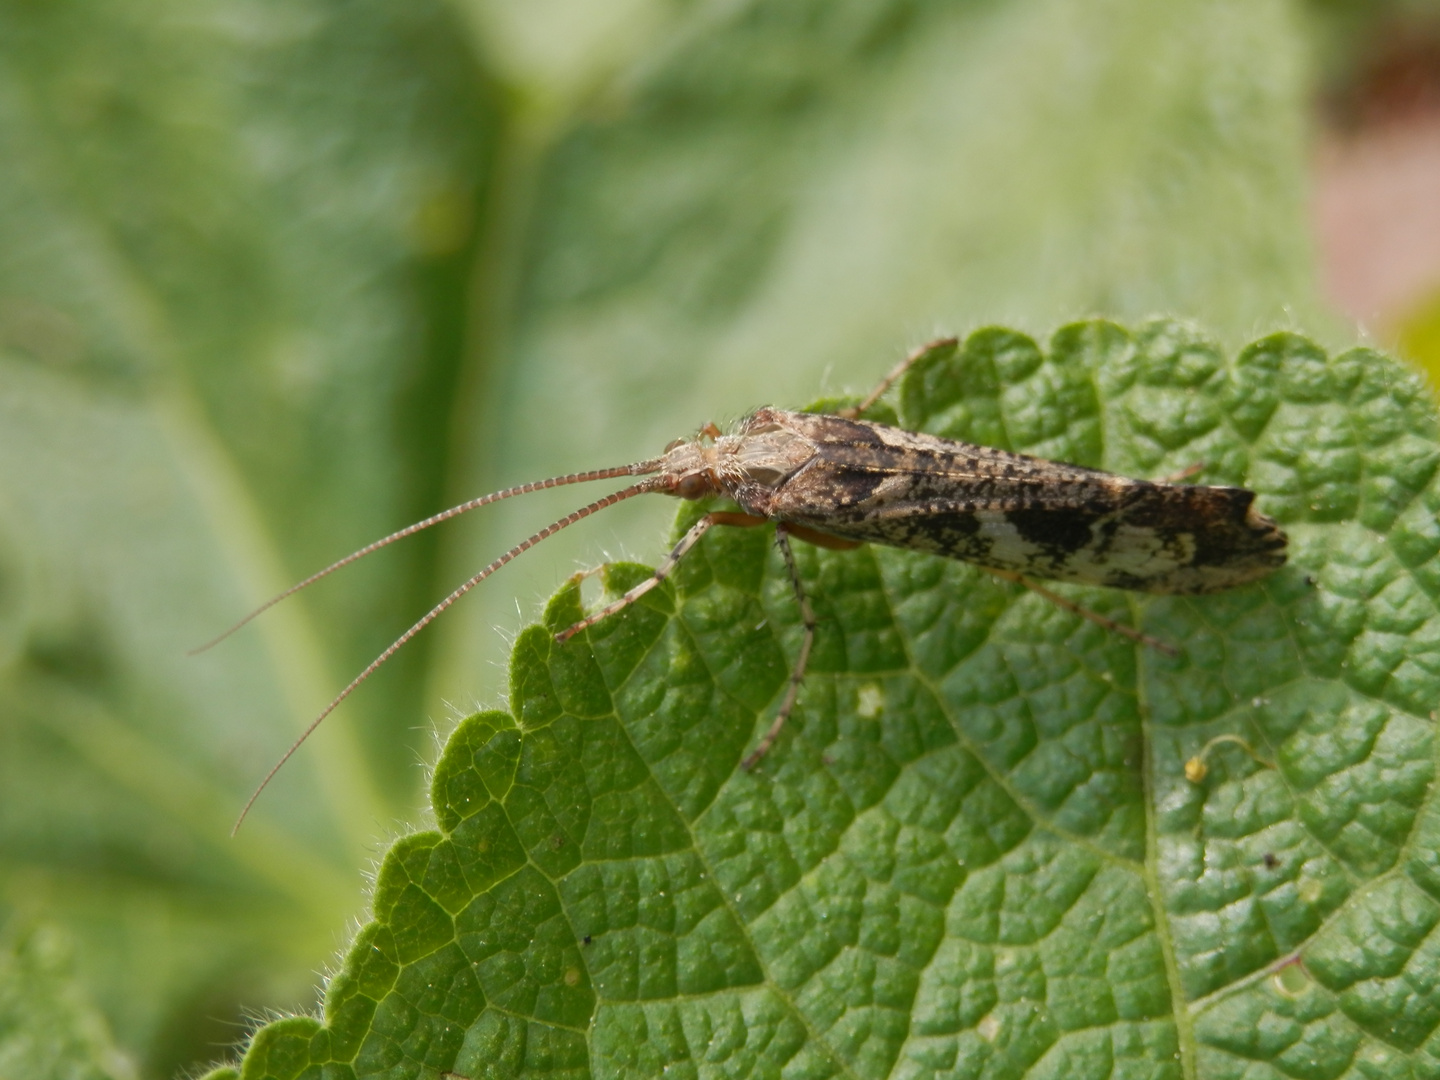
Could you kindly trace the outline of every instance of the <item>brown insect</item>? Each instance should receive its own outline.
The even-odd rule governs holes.
[[[461,504],[376,541],[281,593],[203,648],[208,648],[283,598],[381,547],[488,503],[552,487],[627,476],[646,478],[580,508],[513,547],[436,604],[337,695],[271,769],[242,810],[236,829],[268,782],[326,716],[405,643],[469,590],[536,543],[598,511],[639,494],[660,493],[691,500],[725,496],[740,508],[707,512],[687,531],[652,575],[621,597],[555,636],[560,643],[629,605],[662,582],[708,530],[718,525],[751,527],[773,522],[802,618],[802,644],[775,720],[741,767],[751,769],[769,750],[794,707],[813,644],[816,620],[796,570],[789,536],[836,550],[877,543],[968,561],[1034,591],[1069,611],[1171,655],[1172,647],[1081,607],[1028,579],[1032,577],[1158,593],[1208,593],[1256,581],[1284,563],[1287,539],[1274,522],[1253,507],[1254,493],[1243,488],[1146,481],[899,429],[857,418],[913,363],[957,346],[949,337],[915,349],[860,405],[839,415],[800,413],[766,407],[747,416],[729,435],[708,424],[694,439],[673,441],[659,458],[520,485]]]

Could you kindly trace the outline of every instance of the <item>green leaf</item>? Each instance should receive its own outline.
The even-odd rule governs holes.
[[[39,909],[76,936],[81,977],[147,1075],[168,1076],[234,1039],[238,999],[302,1008],[313,1000],[310,974],[334,953],[334,929],[362,903],[355,873],[376,827],[408,803],[413,756],[397,751],[388,716],[419,709],[424,654],[411,658],[260,807],[255,834],[228,841],[229,822],[277,751],[390,633],[372,618],[430,592],[425,546],[363,570],[340,591],[318,593],[203,658],[185,656],[256,603],[361,537],[431,509],[439,499],[447,444],[434,433],[460,353],[461,302],[474,230],[473,199],[488,170],[493,104],[449,9],[437,2],[234,4],[163,0],[138,6],[68,1],[5,5],[0,14],[0,223],[0,715],[0,908]]]
[[[454,702],[495,701],[491,668],[515,613],[603,547],[652,555],[658,509],[638,501],[556,539],[414,642],[287,766],[236,842],[224,836],[252,783],[340,685],[485,556],[550,520],[543,495],[442,537],[420,536],[287,603],[205,658],[182,657],[256,602],[374,536],[494,486],[650,454],[672,437],[766,401],[795,401],[865,385],[908,340],[1001,318],[1030,330],[1098,311],[1138,320],[1156,310],[1202,316],[1228,346],[1277,321],[1321,334],[1303,198],[1308,157],[1305,46],[1288,0],[965,0],[606,0],[354,1],[18,0],[0,15],[0,709],[0,910],[43,911],[77,940],[77,975],[145,1076],[168,1077],[229,1045],[244,1010],[303,1009],[361,895],[356,871],[413,811],[432,721]],[[696,639],[692,676],[714,661],[728,721],[691,737],[686,813],[725,782],[751,712],[788,661],[762,632],[731,653],[724,633],[748,609],[720,607]],[[561,709],[604,710],[609,667],[570,686],[534,640],[525,724]],[[820,659],[833,667],[852,645],[881,665],[899,640],[878,631],[854,641],[825,637]]]
[[[73,945],[63,932],[52,926],[35,926],[23,932],[13,923],[0,932],[0,1076],[41,1080],[131,1080],[135,1074],[132,1064],[115,1047],[103,1017],[85,995],[74,976]]]
[[[1440,807],[1435,781],[1440,575],[1440,420],[1418,377],[1368,349],[1332,356],[1296,334],[1268,336],[1232,356],[1182,322],[1155,321],[1133,331],[1098,320],[1062,327],[1045,348],[1011,329],[984,329],[912,370],[897,393],[904,426],[1148,477],[1203,463],[1205,482],[1248,484],[1291,534],[1291,563],[1260,584],[1205,597],[1158,597],[1069,586],[1066,596],[1175,645],[1177,657],[1144,648],[966,564],[883,547],[836,553],[798,545],[799,570],[821,623],[796,715],[757,772],[737,765],[769,722],[800,640],[795,601],[767,530],[714,530],[682,563],[672,583],[561,647],[552,636],[582,614],[578,584],[566,586],[513,650],[509,711],[474,714],[453,733],[432,778],[435,830],[402,838],[382,861],[369,922],[326,991],[324,1023],[297,1017],[260,1028],[240,1068],[240,1077],[589,1075],[1175,1077],[1431,1075],[1440,1056]],[[608,592],[622,591],[646,572],[626,564],[609,568]]]

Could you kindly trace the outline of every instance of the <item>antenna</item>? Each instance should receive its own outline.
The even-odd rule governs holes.
[[[336,571],[383,547],[447,520],[493,502],[546,489],[597,480],[655,472],[659,466],[659,460],[648,460],[627,465],[570,474],[507,488],[457,505],[372,542],[275,595],[211,640],[189,651],[187,655],[194,656],[205,652],[226,639],[261,614],[281,601]]]
[[[327,716],[366,679],[414,636],[466,593],[526,550],[555,533],[609,506],[638,495],[662,490],[664,485],[662,477],[643,481],[599,499],[553,523],[516,545],[448,595],[401,635],[344,688],[315,718],[269,771],[247,801],[233,827],[231,836],[236,834],[255,802],[284,764],[292,757]],[[601,478],[592,474],[575,474],[589,478]],[[518,489],[509,489],[505,494],[520,493]],[[548,482],[539,482],[533,486],[546,486]]]

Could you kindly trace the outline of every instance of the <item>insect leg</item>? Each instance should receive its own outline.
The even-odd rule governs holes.
[[[707,514],[691,527],[652,575],[614,601],[556,635],[556,643],[563,643],[582,631],[630,605],[664,581],[683,557],[712,526],[719,525],[749,527],[764,524],[766,519],[742,513],[721,511]]]
[[[742,769],[749,771],[757,765],[774,743],[794,707],[808,663],[815,636],[816,619],[802,585],[789,542],[787,526],[783,523],[776,523],[776,543],[784,558],[801,614],[804,632],[800,651],[790,677],[785,696],[774,721],[756,747],[741,763]]]
[[[858,406],[841,411],[840,415],[853,419],[861,415],[885,394],[888,390],[905,372],[922,358],[932,352],[944,348],[954,348],[958,343],[958,339],[952,336],[933,340],[911,351],[880,383]]]
[[[1107,617],[1087,609],[1018,573],[986,567],[987,571],[998,578],[1021,585],[1055,604],[1061,608],[1140,644],[1151,647],[1168,656],[1178,656],[1179,652],[1175,647]]]
[[[853,550],[861,546],[863,542],[832,536],[804,526],[792,523],[787,523],[786,528],[787,533],[816,546],[830,550],[842,551]]]

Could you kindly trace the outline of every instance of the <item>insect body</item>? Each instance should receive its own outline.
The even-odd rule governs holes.
[[[685,497],[727,495],[750,516],[791,525],[792,534],[811,533],[859,543],[878,543],[969,561],[991,569],[1063,581],[1160,593],[1204,593],[1231,588],[1261,578],[1285,562],[1286,538],[1273,521],[1253,508],[1254,493],[1243,488],[1155,483],[911,432],[861,420],[764,408],[744,419],[734,434],[677,446],[658,466],[670,492]]]
[[[916,349],[859,407],[839,416],[759,408],[728,434],[709,424],[692,440],[677,440],[655,459],[522,485],[472,500],[376,541],[280,594],[220,637],[212,645],[279,600],[377,548],[482,505],[545,488],[630,475],[644,478],[575,511],[510,549],[437,604],[351,682],[309,726],[260,784],[240,815],[240,821],[274,774],[328,714],[389,657],[461,596],[528,548],[580,519],[637,494],[663,493],[689,500],[726,496],[740,508],[706,513],[689,529],[653,574],[621,597],[555,636],[560,643],[625,607],[661,583],[708,530],[718,525],[756,526],[772,522],[803,619],[802,644],[776,719],[742,766],[750,768],[765,754],[793,709],[814,640],[815,619],[796,570],[789,536],[835,549],[877,543],[973,562],[1121,634],[1171,653],[1171,647],[1091,612],[1029,580],[1033,577],[1159,593],[1206,593],[1254,582],[1284,563],[1287,539],[1274,522],[1253,507],[1254,493],[1243,488],[1146,481],[908,431],[857,418],[906,368],[934,351],[954,349],[954,338]]]

